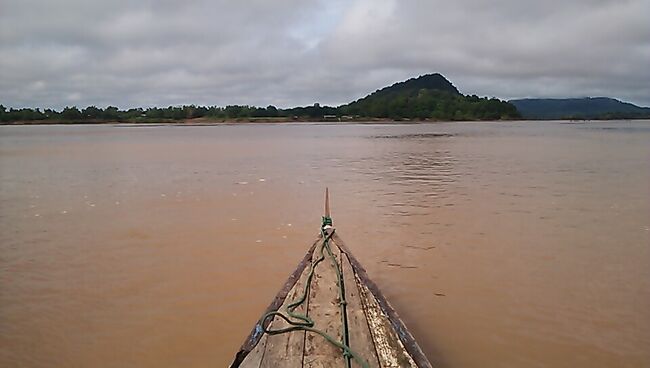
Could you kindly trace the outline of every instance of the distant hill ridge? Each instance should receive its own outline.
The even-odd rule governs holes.
[[[445,91],[454,94],[461,94],[452,83],[439,73],[432,74],[427,74],[415,78],[411,78],[405,81],[395,83],[391,86],[385,87],[374,92],[366,97],[375,96],[379,96],[387,94],[416,91],[416,92],[422,89],[427,89]]]
[[[279,109],[274,106],[260,107],[244,105],[229,105],[224,107],[187,105],[181,106],[138,108],[123,110],[110,106],[103,109],[93,106],[80,109],[74,106],[65,108],[60,111],[24,108],[20,109],[7,109],[0,104],[0,122],[25,122],[36,123],[48,121],[52,123],[61,122],[67,123],[138,122],[170,122],[195,119],[222,121],[285,121],[354,120],[358,121],[375,120],[489,120],[512,119],[521,117],[514,105],[498,99],[466,95],[461,94],[457,88],[441,74],[435,72],[392,84],[355,101],[336,107],[316,104],[308,106]]]
[[[650,118],[650,108],[646,107],[642,107],[612,98],[604,97],[587,97],[585,98],[547,99],[533,99],[535,98],[510,100],[509,102],[516,106],[523,118],[528,119],[620,119],[643,118]]]
[[[452,83],[439,73],[424,75],[385,87],[351,103],[339,107],[340,112],[350,115],[376,118],[401,119],[463,120],[493,120],[518,118],[519,114],[514,106],[504,101],[496,99],[481,98],[475,95],[469,96],[462,95]]]

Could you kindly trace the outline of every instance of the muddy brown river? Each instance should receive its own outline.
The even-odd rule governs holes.
[[[330,188],[333,221],[337,231],[393,305],[433,363],[442,367],[650,367],[650,121],[612,121],[583,123],[543,122],[346,125],[292,124],[189,127],[169,126],[0,126],[0,367],[226,367],[258,318],[318,233],[325,186]]]

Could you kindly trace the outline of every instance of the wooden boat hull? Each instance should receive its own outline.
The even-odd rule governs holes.
[[[344,286],[344,308],[340,308],[340,301],[335,273],[336,266],[321,264],[315,270],[305,305],[300,307],[300,311],[314,320],[315,326],[342,342],[344,333],[351,349],[366,362],[368,367],[431,367],[430,363],[403,322],[379,289],[333,229],[328,229],[329,243],[343,276],[341,282]],[[348,363],[341,349],[311,331],[295,331],[274,335],[264,333],[265,329],[277,329],[289,326],[286,322],[277,317],[258,321],[236,355],[230,368],[287,367],[344,367],[347,363],[352,367],[363,367],[352,358]],[[321,235],[312,245],[305,256],[287,280],[265,312],[282,311],[299,296],[304,287],[311,264],[317,258],[324,239]]]

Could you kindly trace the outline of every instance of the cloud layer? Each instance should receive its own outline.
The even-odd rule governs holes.
[[[649,0],[570,0],[562,3],[513,0],[404,1],[388,0],[323,1],[283,0],[208,1],[200,0],[99,1],[95,0],[3,0],[0,4],[0,102],[6,106],[61,107],[68,105],[87,105],[128,107],[195,103],[210,105],[240,104],[290,106],[318,103],[335,105],[348,102],[385,85],[421,74],[438,71],[449,78],[462,92],[503,98],[609,96],[648,106],[650,102],[650,4]]]

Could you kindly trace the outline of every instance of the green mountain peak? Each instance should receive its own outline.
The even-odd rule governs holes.
[[[462,95],[452,83],[439,73],[433,73],[406,80],[378,90],[364,97],[339,108],[344,113],[349,115],[374,118],[403,119],[461,120],[493,120],[518,118],[519,114],[514,106],[506,102],[496,99],[481,98],[475,95],[469,96]]]

